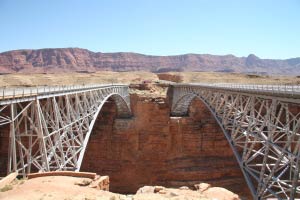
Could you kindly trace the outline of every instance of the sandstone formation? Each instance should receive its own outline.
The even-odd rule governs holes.
[[[173,56],[153,56],[134,53],[109,53],[93,52],[85,49],[75,48],[57,48],[55,49],[21,50],[17,50],[0,53],[0,73],[27,72],[27,73],[46,72],[74,72],[74,71],[87,73],[91,72],[108,70],[111,71],[140,71],[163,72],[175,71],[179,72],[184,71],[207,71],[230,72],[279,74],[300,75],[300,58],[295,58],[283,60],[267,59],[261,59],[251,53],[248,57],[238,57],[231,55],[220,56],[205,54],[188,54]]]
[[[177,75],[178,74],[163,73],[158,73],[157,75],[160,80],[170,81],[172,82],[179,83],[183,82],[183,76]]]
[[[110,187],[112,192],[127,193],[134,193],[139,188],[145,185],[161,185],[167,187],[179,187],[184,185],[191,188],[200,182],[206,182],[215,186],[226,188],[238,194],[242,197],[249,197],[249,191],[230,147],[217,123],[203,103],[198,100],[194,100],[190,108],[189,116],[180,118],[170,118],[170,108],[168,103],[165,98],[161,97],[151,98],[153,97],[131,94],[131,104],[134,117],[129,119],[116,119],[116,108],[113,102],[107,102],[100,114],[94,127],[84,159],[81,171],[94,171],[100,174],[109,174],[111,182]]]
[[[88,178],[65,176],[44,176],[26,180],[18,180],[16,179],[4,188],[0,188],[0,199],[4,200],[8,200],[12,199],[17,200],[52,200],[56,199],[73,200],[164,200],[162,199],[169,200],[240,200],[239,196],[223,188],[213,187],[207,188],[205,191],[193,190],[185,186],[181,187],[177,189],[173,188],[168,188],[161,186],[145,186],[141,188],[134,194],[120,194],[107,191],[106,188],[97,188],[92,185],[95,181]]]
[[[111,199],[119,200],[121,195],[117,194],[107,191],[93,188],[89,185],[77,184],[89,181],[93,181],[86,178],[73,177],[67,176],[46,176],[44,177],[40,177],[27,180],[17,180],[5,188],[0,190],[0,199],[3,200],[53,200],[59,199],[68,200],[113,200]]]
[[[192,190],[185,186],[183,186],[177,189],[173,188],[167,188],[160,186],[145,186],[141,188],[137,191],[137,193],[133,197],[134,200],[153,200],[157,199],[162,200],[166,199],[191,200],[212,200],[210,199],[219,200],[240,200],[239,196],[226,189],[217,187],[210,187],[203,191],[196,190]]]

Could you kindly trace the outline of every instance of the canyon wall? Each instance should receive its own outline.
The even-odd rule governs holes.
[[[98,118],[91,136],[83,162],[82,171],[93,171],[103,175],[109,175],[111,181],[110,185],[113,192],[128,193],[135,193],[138,188],[145,185],[161,185],[169,187],[190,186],[200,182],[206,182],[211,183],[215,186],[219,186],[224,187],[242,196],[249,196],[249,192],[242,174],[231,149],[221,130],[213,117],[203,103],[199,100],[194,100],[190,108],[188,117],[178,118],[170,118],[170,109],[168,104],[164,98],[160,98],[140,97],[134,94],[131,97],[131,103],[134,116],[132,119],[116,119],[116,108],[113,102],[106,103]]]
[[[233,55],[224,55],[222,56],[206,54],[188,54],[169,56],[156,56],[127,52],[105,53],[97,52],[93,52],[86,49],[74,48],[55,48],[51,49],[40,49],[34,50],[30,49],[24,50],[17,50],[0,53],[0,73],[12,73],[16,72],[27,73],[47,73],[74,72],[78,72],[111,71],[148,71],[162,73],[164,72],[201,71],[232,72],[241,73],[249,73],[289,75],[299,75],[300,71],[300,58],[294,58],[282,60],[278,59],[262,59],[252,54],[246,57],[237,57]]]
[[[8,160],[9,142],[10,126],[11,125],[8,124],[0,126],[0,177],[3,177],[7,175],[8,164]],[[9,114],[7,111],[5,112],[2,111],[4,116],[9,116]]]

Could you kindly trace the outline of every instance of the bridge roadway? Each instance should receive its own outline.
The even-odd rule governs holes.
[[[59,96],[67,94],[72,94],[80,92],[87,91],[96,90],[100,88],[105,88],[117,86],[123,86],[128,87],[127,85],[121,84],[97,84],[93,85],[74,85],[52,86],[48,86],[26,87],[18,87],[4,88],[0,88],[0,105],[2,105],[10,103],[22,102],[37,99],[41,99],[49,97]]]
[[[97,84],[93,85],[73,85],[51,86],[24,87],[0,88],[0,103],[4,104],[3,100],[8,99],[22,98],[38,96],[40,97],[58,95],[62,93],[74,92],[79,91],[95,89],[102,87],[109,87],[114,85],[127,86],[123,84]],[[269,85],[247,84],[218,83],[211,84],[205,83],[190,83],[188,84],[177,84],[181,86],[185,85],[192,86],[199,86],[213,88],[232,90],[243,92],[266,93],[275,95],[288,96],[300,96],[300,85]]]
[[[244,92],[255,94],[261,94],[274,96],[279,97],[287,97],[293,99],[299,99],[300,97],[300,85],[268,85],[248,84],[242,84],[222,83],[209,84],[197,83],[191,83],[187,86],[205,87],[213,89],[223,89],[231,91],[241,92],[246,93]],[[177,84],[181,86],[186,85],[184,84]]]
[[[174,84],[169,86],[168,95],[171,105],[171,116],[187,116],[189,106],[193,99],[199,98],[210,110],[222,129],[231,147],[240,166],[254,199],[266,199],[270,198],[285,199],[291,199],[300,198],[300,185],[299,178],[300,156],[300,87],[295,85],[260,85],[219,83],[221,84]],[[128,86],[120,84],[112,85],[61,86],[51,87],[11,88],[0,89],[0,126],[9,130],[10,139],[9,143],[8,172],[17,171],[24,176],[30,172],[41,171],[71,170],[79,171],[89,137],[98,114],[106,101],[110,99],[116,102],[119,117],[131,117]]]

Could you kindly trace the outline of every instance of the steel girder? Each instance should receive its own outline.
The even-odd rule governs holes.
[[[59,95],[48,95],[44,98],[40,98],[36,97],[35,100],[24,101],[21,99],[17,101],[13,100],[11,102],[0,106],[0,125],[4,125],[9,126],[9,139],[8,172],[16,171],[20,174],[25,175],[32,172],[67,170],[79,171],[92,128],[101,109],[104,104],[108,99],[112,99],[116,104],[119,117],[129,117],[131,116],[128,86],[120,85],[88,89],[78,90],[75,92],[64,94],[61,90]]]
[[[254,199],[266,199],[270,198],[285,199],[291,199],[300,198],[300,179],[299,175],[300,159],[300,99],[281,99],[280,97],[264,96],[232,91],[224,89],[200,87],[202,86],[175,85],[169,88],[169,96],[172,105],[171,112],[172,116],[184,116],[188,114],[188,108],[191,102],[195,98],[199,98],[209,109],[221,127],[234,153],[252,194]]]

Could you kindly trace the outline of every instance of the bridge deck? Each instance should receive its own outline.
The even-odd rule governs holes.
[[[264,85],[246,84],[242,84],[220,83],[212,84],[194,83],[191,83],[187,84],[173,84],[174,87],[180,87],[184,86],[191,87],[201,87],[210,89],[215,90],[224,90],[241,93],[245,93],[252,94],[268,96],[284,98],[285,101],[292,102],[298,101],[300,98],[300,85]]]
[[[89,91],[101,88],[110,87],[113,85],[111,84],[98,84],[96,85],[83,85],[61,86],[45,86],[31,87],[9,88],[4,88],[0,89],[0,105],[4,105],[7,104],[20,102],[29,101],[36,99],[40,99],[68,94],[73,94],[78,92]],[[117,84],[113,86],[126,86],[128,85]]]

